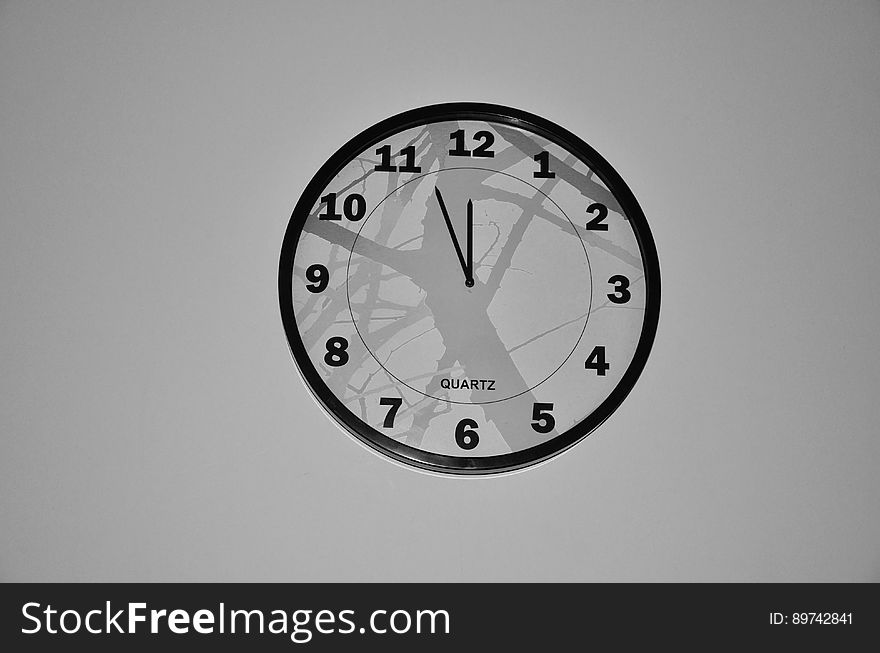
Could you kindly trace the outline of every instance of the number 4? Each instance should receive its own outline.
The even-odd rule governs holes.
[[[605,358],[605,346],[595,346],[585,363],[585,369],[594,369],[599,376],[605,376],[607,371],[610,367]]]

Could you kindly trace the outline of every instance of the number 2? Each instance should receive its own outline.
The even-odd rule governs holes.
[[[586,230],[607,231],[609,226],[602,221],[607,217],[608,211],[606,206],[600,203],[593,203],[587,208],[587,212],[595,214],[597,216],[586,224]]]

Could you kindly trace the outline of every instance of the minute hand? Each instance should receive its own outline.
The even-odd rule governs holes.
[[[472,277],[470,273],[468,261],[466,261],[457,238],[451,221],[441,194],[438,187],[435,186],[435,193],[446,225],[462,270],[464,274],[466,285],[473,285]],[[468,241],[469,245],[471,240],[469,230],[468,237]],[[469,246],[469,253],[472,248]]]

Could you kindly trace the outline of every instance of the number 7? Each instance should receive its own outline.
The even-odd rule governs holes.
[[[402,398],[390,397],[382,397],[379,402],[380,406],[391,406],[383,422],[383,428],[393,428],[395,417],[402,403]]]

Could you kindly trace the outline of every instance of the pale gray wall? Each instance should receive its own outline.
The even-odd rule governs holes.
[[[3,2],[0,11],[0,580],[880,580],[878,279],[880,267],[880,5],[876,2],[473,2],[101,3]],[[637,387],[618,412],[587,441],[538,469],[495,479],[447,479],[402,469],[365,450],[331,423],[307,393],[289,356],[276,304],[277,257],[289,212],[314,171],[342,142],[381,118],[418,105],[451,100],[497,101],[541,114],[579,134],[613,163],[637,195],[654,230],[664,275],[663,309],[655,350]]]

